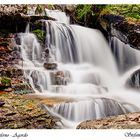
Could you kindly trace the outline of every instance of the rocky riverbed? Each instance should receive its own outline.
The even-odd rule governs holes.
[[[57,124],[58,122],[61,123],[60,119],[53,116],[47,112],[47,111],[40,108],[42,104],[41,99],[37,98],[33,98],[33,99],[24,95],[17,95],[10,93],[4,92],[0,92],[0,128],[3,129],[20,129],[24,128],[31,129],[51,129],[58,128]],[[50,102],[49,100],[48,98],[48,102]],[[51,101],[52,103],[52,100]]]

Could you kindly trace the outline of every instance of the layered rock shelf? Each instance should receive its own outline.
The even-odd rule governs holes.
[[[38,26],[38,24],[35,24],[35,22],[43,19],[48,20],[56,20],[52,18],[45,15],[38,15],[40,14],[36,15],[29,15],[28,12],[32,6],[33,5],[28,5],[28,6],[24,4],[20,5],[16,4],[17,5],[0,5],[0,28],[1,30],[6,29],[6,30],[14,33],[19,32],[24,32],[25,30],[25,28],[28,22],[30,22],[30,24],[34,26]]]
[[[53,129],[58,127],[57,125],[58,121],[61,125],[61,121],[57,118],[51,115],[47,111],[40,108],[42,104],[41,99],[37,98],[35,98],[31,99],[29,96],[17,95],[5,92],[0,92],[0,129],[20,129],[24,128],[29,129]],[[50,103],[52,101],[51,99]],[[49,100],[48,101],[49,103]]]
[[[77,129],[140,129],[140,113],[138,112],[136,113],[131,113],[123,115],[114,116],[112,117],[108,117],[103,119],[95,120],[90,120],[80,123],[77,127]]]

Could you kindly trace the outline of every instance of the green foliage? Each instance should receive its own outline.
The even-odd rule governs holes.
[[[80,23],[85,23],[85,25],[90,22],[91,22],[92,19],[96,20],[99,16],[101,12],[106,6],[107,5],[93,5],[88,4],[84,5],[78,5],[76,6],[75,15],[76,20],[82,22]]]
[[[124,16],[124,17],[129,18],[129,17],[132,18],[136,19],[140,19],[140,5],[138,4],[120,4],[122,5],[119,4],[117,5],[109,5],[107,6],[110,11],[110,13]]]
[[[44,12],[44,8],[40,5],[37,5],[37,7],[35,11],[35,14],[42,14]]]
[[[98,18],[99,17],[106,14],[112,14],[124,16],[125,18],[129,18],[129,19],[131,18],[132,20],[135,19],[139,20],[140,18],[140,4],[118,4],[102,5],[93,5],[88,4],[84,5],[78,5],[76,6],[75,15],[75,19],[79,22],[84,23],[86,26],[86,23],[89,23],[97,20]]]
[[[6,77],[1,77],[0,80],[1,85],[6,86],[10,86],[11,84],[11,79]]]
[[[92,14],[90,15],[94,14],[92,10],[91,11],[92,5],[86,5],[88,4],[84,5],[78,5],[76,8],[76,15],[78,20],[81,20],[86,18],[88,14]]]
[[[49,5],[48,3],[47,8],[52,10],[55,9],[54,5],[50,4]]]
[[[35,35],[36,33],[36,37],[37,36],[39,40],[43,41],[44,40],[45,32],[45,31],[38,29],[32,31]]]

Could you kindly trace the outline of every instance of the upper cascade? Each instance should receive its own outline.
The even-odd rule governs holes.
[[[59,10],[53,10],[45,9],[46,15],[55,19],[57,19],[55,20],[61,23],[70,24],[70,20],[69,16],[66,15],[66,13]]]

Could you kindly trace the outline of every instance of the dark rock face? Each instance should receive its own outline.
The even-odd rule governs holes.
[[[44,68],[50,70],[55,70],[57,68],[57,64],[55,63],[44,63]]]
[[[23,14],[27,13],[27,6],[25,5],[6,5],[2,4],[4,5],[0,5],[0,29],[6,28],[4,29],[11,30],[12,32],[16,31],[16,28],[19,27],[22,29],[26,26],[26,22],[24,22],[18,19],[22,16],[20,14],[22,13]],[[18,26],[17,22],[18,24],[18,21],[20,26]]]
[[[140,90],[140,69],[136,70],[132,75],[131,74],[128,80],[126,82],[126,86],[129,88],[134,88],[136,90]]]
[[[102,27],[105,31],[107,31],[110,36],[114,36],[121,40],[121,41],[125,43],[130,44],[130,46],[136,49],[140,50],[140,26],[139,24],[135,24],[128,21],[123,17],[116,15],[108,14],[110,15],[102,15],[104,16],[100,17],[99,22]],[[114,29],[116,30],[114,33]],[[124,36],[123,38],[121,37]]]
[[[23,5],[25,4],[17,5],[19,4],[11,5],[10,4],[8,5],[1,4],[0,7],[0,29],[6,29],[6,30],[14,33],[19,32],[24,32],[25,30],[25,28],[28,22],[30,22],[33,27],[33,28],[37,28],[34,26],[38,26],[38,24],[34,24],[37,20],[46,19],[46,20],[49,19],[53,20],[55,19],[46,16],[40,15],[34,15],[30,16],[27,14],[28,8],[29,7],[31,7],[31,5]]]

